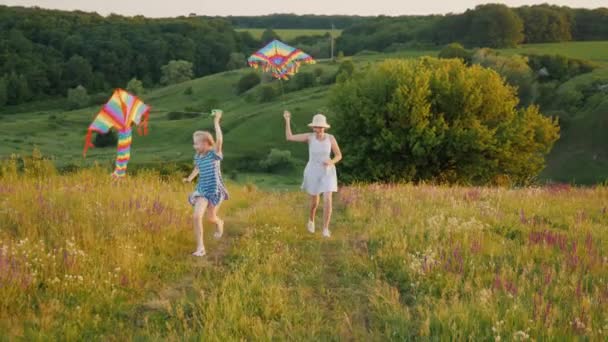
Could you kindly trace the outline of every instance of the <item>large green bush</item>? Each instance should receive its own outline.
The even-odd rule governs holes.
[[[161,72],[162,74],[160,82],[164,85],[168,85],[182,83],[192,79],[194,74],[193,71],[193,63],[185,60],[171,60],[169,63],[161,67]]]
[[[559,128],[554,120],[543,116],[535,106],[517,109],[518,100],[514,88],[506,85],[500,75],[494,71],[480,66],[467,67],[461,60],[441,60],[433,58],[422,58],[417,60],[388,60],[372,67],[367,72],[340,83],[333,90],[330,98],[332,110],[336,113],[335,128],[345,157],[342,170],[346,180],[378,181],[412,181],[433,180],[446,182],[483,184],[506,179],[514,183],[527,183],[543,169],[545,156],[558,138]]]
[[[284,150],[275,149],[273,148],[264,160],[260,161],[259,166],[264,170],[270,172],[276,172],[287,171],[292,169],[294,165],[294,161],[290,151]]]
[[[279,95],[279,91],[271,84],[267,84],[260,87],[258,95],[259,97],[259,101],[262,102],[270,102],[276,99]]]
[[[126,87],[126,90],[134,95],[139,96],[143,95],[144,91],[144,87],[142,81],[141,81],[136,78],[132,78],[128,83]]]
[[[90,98],[88,94],[86,89],[81,85],[76,87],[68,90],[67,95],[68,109],[78,109],[83,108],[89,105]]]
[[[457,43],[451,43],[443,48],[439,53],[438,57],[443,59],[447,59],[458,58],[468,63],[470,63],[472,57],[472,53],[464,48],[461,44]]]
[[[509,55],[511,56],[501,55],[496,51],[486,48],[476,50],[471,58],[471,62],[494,70],[504,77],[509,85],[513,86],[517,89],[517,93],[521,106],[527,106],[536,102],[538,95],[538,86],[535,75],[533,71],[528,64],[528,58],[517,55]]]

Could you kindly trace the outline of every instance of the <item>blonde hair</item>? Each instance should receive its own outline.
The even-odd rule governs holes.
[[[215,145],[215,141],[213,135],[210,133],[206,131],[197,131],[193,133],[193,138],[196,142],[197,141],[201,139],[206,142],[213,146]]]

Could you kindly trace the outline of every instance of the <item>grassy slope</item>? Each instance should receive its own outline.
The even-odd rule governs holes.
[[[590,42],[579,42],[557,43],[534,44],[528,45],[524,45],[519,48],[504,50],[511,53],[528,54],[558,54],[574,58],[590,60],[601,62],[608,62],[608,41],[592,41]]]
[[[116,185],[101,169],[89,169],[67,176],[49,176],[51,169],[33,169],[44,176],[6,174],[0,181],[0,340],[170,340],[311,340],[349,340],[372,341],[421,339],[454,340],[516,340],[522,333],[536,340],[588,338],[606,340],[608,300],[608,245],[606,237],[608,194],[606,188],[586,189],[555,188],[518,190],[455,188],[429,186],[376,186],[344,188],[336,199],[332,240],[322,240],[318,232],[313,237],[303,228],[307,211],[305,196],[298,193],[269,193],[230,184],[232,199],[226,202],[220,214],[227,219],[225,237],[219,241],[212,239],[213,228],[206,224],[207,258],[198,260],[189,255],[194,246],[190,223],[191,210],[184,200],[191,187],[176,180],[160,181],[157,174],[139,174]]]
[[[211,129],[211,120],[206,118],[172,121],[165,119],[168,111],[182,111],[187,107],[200,105],[213,97],[226,112],[225,119],[227,164],[242,157],[252,156],[259,159],[266,155],[271,148],[288,149],[303,163],[306,156],[304,146],[286,143],[283,138],[283,132],[281,112],[285,107],[294,112],[296,131],[306,130],[305,124],[316,111],[326,112],[331,120],[331,112],[327,109],[326,96],[329,87],[319,87],[288,94],[284,98],[268,103],[246,102],[246,95],[236,96],[234,86],[242,75],[250,70],[245,69],[210,76],[177,85],[151,91],[143,97],[153,108],[150,124],[150,135],[145,137],[134,136],[131,166],[162,162],[182,162],[190,160],[192,154],[190,140],[191,133],[197,129]],[[56,156],[58,165],[72,164],[89,164],[96,160],[108,165],[112,163],[115,153],[113,148],[91,149],[88,159],[82,160],[81,153],[85,130],[98,108],[89,108],[71,112],[35,110],[17,114],[3,114],[0,129],[0,156],[6,156],[12,153],[28,153],[37,145],[44,154]],[[586,112],[574,121],[576,127],[564,136],[549,159],[549,167],[544,174],[545,178],[567,181],[574,180],[587,183],[608,179],[608,156],[603,152],[608,144],[603,137],[606,125],[602,118],[606,107],[600,106]],[[542,44],[524,47],[506,52],[529,52],[558,53],[579,58],[587,56],[601,63],[608,61],[608,48],[604,48],[608,42],[575,42],[563,44]],[[359,66],[389,58],[409,58],[427,55],[435,55],[437,51],[405,51],[391,54],[367,54],[354,57]],[[606,68],[572,80],[563,87],[570,87],[594,79],[608,79]],[[303,67],[303,71],[321,67],[328,73],[335,70],[336,66],[327,64]],[[273,177],[257,177],[256,182],[268,182]],[[194,95],[183,94],[188,87],[193,87]],[[61,121],[48,119],[52,115],[58,117]]]

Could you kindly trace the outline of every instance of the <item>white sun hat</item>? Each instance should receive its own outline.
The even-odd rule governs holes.
[[[332,127],[327,123],[327,121],[326,117],[322,114],[316,114],[313,118],[312,123],[308,124],[309,127],[315,127],[328,128]]]

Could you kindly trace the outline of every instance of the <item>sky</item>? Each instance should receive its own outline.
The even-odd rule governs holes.
[[[513,7],[532,4],[548,3],[576,7],[596,8],[608,6],[608,0],[509,0],[505,1],[495,0],[478,1],[472,0],[425,0],[421,1],[395,0],[353,0],[349,1],[319,0],[286,1],[272,0],[171,0],[167,1],[151,0],[0,0],[0,4],[14,6],[38,6],[44,8],[68,10],[81,10],[89,12],[97,12],[103,15],[114,13],[127,16],[142,15],[149,17],[171,17],[195,13],[199,15],[223,16],[232,15],[258,15],[276,13],[316,14],[379,15],[412,15],[458,13],[482,3],[503,3]]]

